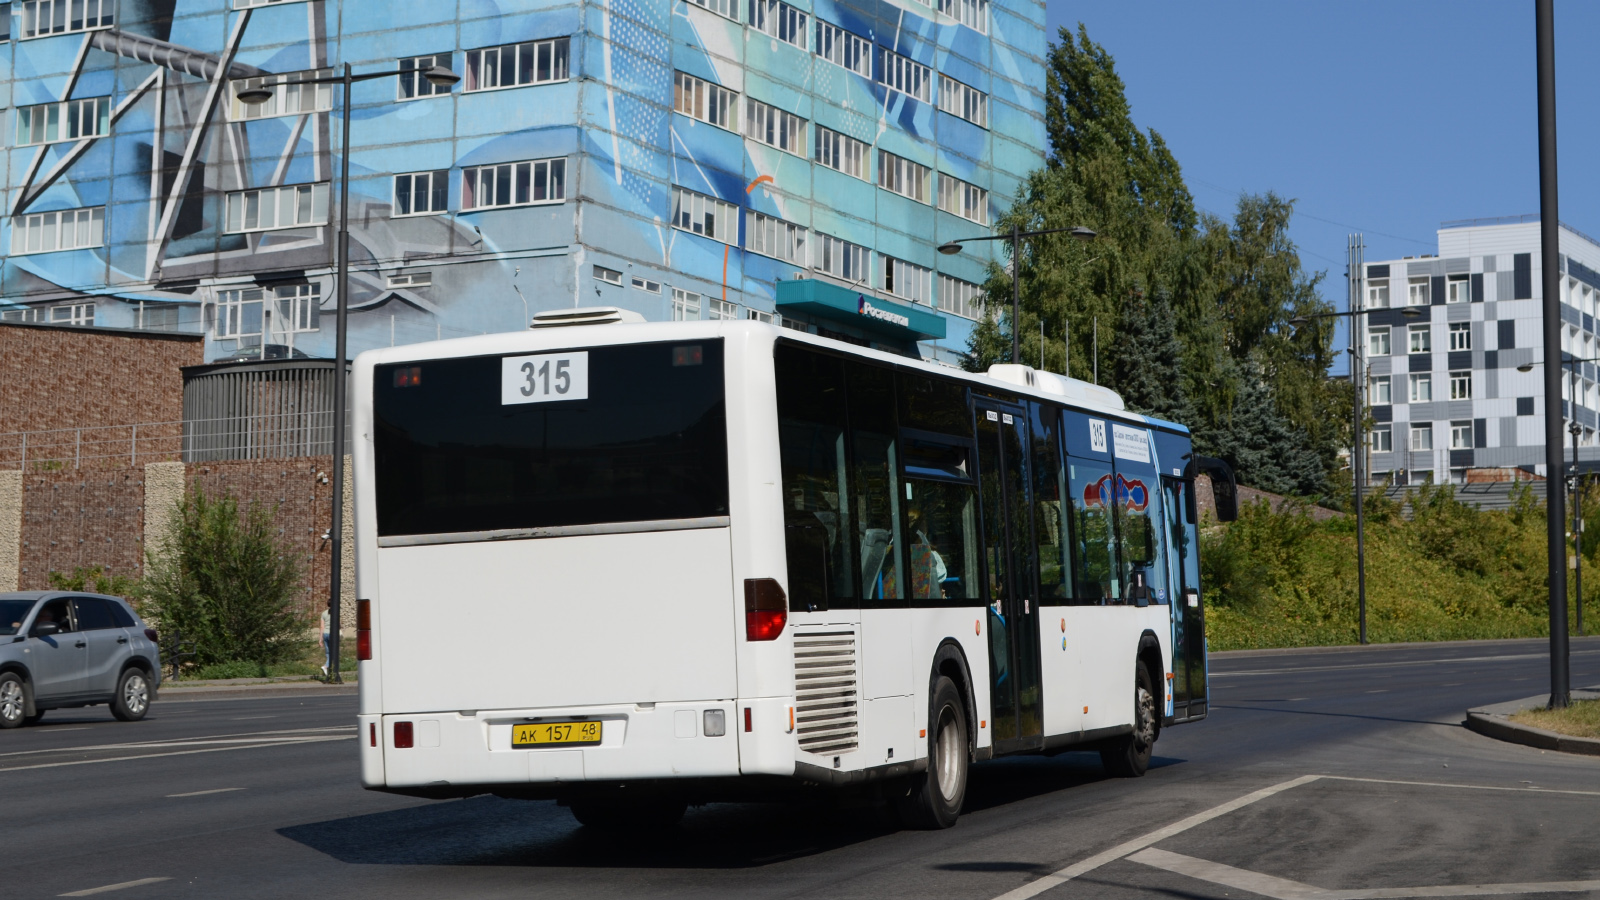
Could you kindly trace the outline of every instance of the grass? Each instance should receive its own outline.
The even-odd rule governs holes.
[[[1568,708],[1559,710],[1539,709],[1522,712],[1511,717],[1511,721],[1522,724],[1577,737],[1600,738],[1600,700],[1574,701]]]

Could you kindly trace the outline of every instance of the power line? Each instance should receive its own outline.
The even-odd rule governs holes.
[[[1435,241],[1424,241],[1409,237],[1397,235],[1336,221],[1305,212],[1297,207],[1295,214],[1318,221],[1361,232],[1378,235],[1430,247],[1435,245]],[[1242,189],[1232,190],[1198,178],[1190,178],[1194,182],[1236,197],[1247,193]]]

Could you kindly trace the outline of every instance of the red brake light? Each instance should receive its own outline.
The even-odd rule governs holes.
[[[372,660],[372,654],[370,623],[370,600],[358,599],[356,603],[357,649],[357,660]]]
[[[394,722],[394,747],[399,748],[413,748],[413,723],[409,721]]]
[[[376,723],[371,723],[369,727],[369,738],[371,747],[377,747],[377,740]]]
[[[777,639],[785,626],[787,617],[787,600],[783,589],[774,578],[745,579],[745,602],[747,641],[769,641]]]

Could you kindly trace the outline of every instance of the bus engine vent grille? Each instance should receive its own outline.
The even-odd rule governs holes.
[[[858,676],[856,635],[851,629],[810,632],[795,632],[794,639],[796,695],[796,729],[800,748],[813,754],[830,755],[852,751],[858,747]]]

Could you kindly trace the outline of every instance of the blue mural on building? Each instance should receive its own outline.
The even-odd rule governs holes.
[[[1025,0],[457,0],[21,0],[12,4],[6,56],[10,105],[0,318],[205,331],[208,360],[261,351],[331,357],[343,88],[302,83],[340,71],[403,73],[355,84],[350,115],[351,349],[524,328],[530,314],[558,307],[616,305],[655,319],[753,316],[954,361],[965,346],[991,244],[943,257],[935,247],[953,238],[983,235],[1043,156],[1044,4]],[[462,77],[453,87],[435,87],[419,73],[440,64]]]

